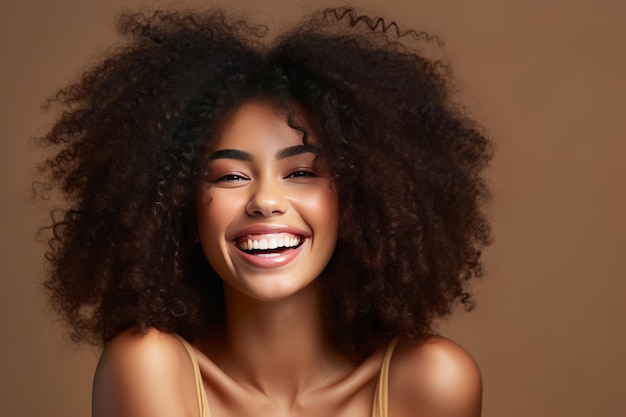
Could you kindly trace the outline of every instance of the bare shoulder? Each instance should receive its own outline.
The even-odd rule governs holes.
[[[389,387],[390,405],[397,411],[389,415],[432,417],[479,417],[481,412],[482,384],[480,371],[476,363],[468,352],[456,343],[443,337],[435,336],[418,345],[402,347],[398,347],[391,362]]]
[[[93,388],[92,411],[93,417],[157,416],[187,416],[194,417],[198,415],[193,365],[181,341],[174,335],[151,329],[144,334],[128,330],[118,335],[107,344],[102,354],[95,373]]]

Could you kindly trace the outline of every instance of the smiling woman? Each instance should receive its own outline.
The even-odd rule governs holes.
[[[464,349],[431,331],[433,321],[450,313],[458,302],[472,307],[466,283],[482,273],[479,251],[489,242],[489,229],[481,209],[488,194],[480,175],[491,156],[491,146],[475,122],[465,117],[448,92],[449,67],[416,53],[435,38],[345,9],[328,9],[266,44],[261,41],[264,30],[218,12],[122,14],[118,29],[129,41],[57,95],[51,103],[64,111],[42,143],[54,148],[56,153],[41,166],[42,175],[64,192],[68,205],[51,227],[47,288],[55,308],[72,328],[74,339],[104,345],[94,382],[93,416],[421,416],[479,416],[482,384],[477,366]]]
[[[315,147],[303,145],[301,134],[287,125],[284,117],[269,103],[253,103],[243,104],[228,125],[221,131],[216,145],[212,149],[205,175],[200,182],[196,201],[199,239],[209,264],[223,280],[226,300],[233,289],[253,298],[268,301],[281,299],[300,291],[310,284],[322,273],[332,256],[337,239],[338,219],[338,197],[332,186],[329,173],[316,162]]]

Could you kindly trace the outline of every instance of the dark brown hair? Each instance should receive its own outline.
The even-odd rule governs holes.
[[[450,93],[449,67],[418,52],[418,47],[434,47],[438,40],[414,31],[402,32],[394,23],[359,15],[350,8],[325,10],[266,44],[262,42],[265,28],[252,26],[218,11],[122,14],[117,29],[127,41],[89,70],[77,82],[60,91],[50,104],[63,110],[57,122],[41,141],[56,153],[40,166],[44,181],[61,189],[68,204],[52,221],[46,287],[56,310],[71,325],[73,340],[103,343],[125,328],[145,329],[151,326],[193,339],[223,317],[223,295],[220,282],[195,242],[195,190],[206,150],[219,134],[219,123],[246,100],[269,99],[289,114],[302,109],[317,138],[340,198],[340,235],[335,253],[322,279],[322,293],[327,330],[340,348],[347,352],[365,351],[397,335],[415,341],[432,332],[433,319],[450,314],[457,301],[472,306],[465,285],[473,277],[482,275],[480,251],[489,241],[489,229],[481,208],[488,194],[480,175],[491,157],[492,147],[479,126],[456,105]]]

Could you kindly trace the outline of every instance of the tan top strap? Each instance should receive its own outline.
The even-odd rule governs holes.
[[[372,417],[388,417],[388,382],[389,366],[393,352],[398,342],[398,338],[394,338],[388,347],[385,353],[381,366],[379,377],[377,381],[372,408]]]
[[[206,395],[197,359],[195,352],[190,344],[184,339],[180,336],[176,335],[183,345],[187,351],[192,362],[194,374],[199,411],[199,417],[210,417],[210,410],[208,405],[208,401]]]

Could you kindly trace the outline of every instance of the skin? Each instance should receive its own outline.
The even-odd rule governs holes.
[[[198,236],[208,260],[224,281],[227,319],[222,330],[195,345],[212,416],[285,416],[297,417],[328,415],[343,417],[370,417],[374,392],[384,352],[384,346],[356,366],[324,339],[317,280],[333,254],[338,232],[338,197],[322,164],[315,164],[314,139],[312,148],[303,146],[301,137],[269,103],[253,102],[243,105],[225,127],[213,153],[197,195]],[[142,335],[129,330],[115,337],[105,348],[95,375],[93,401],[93,417],[180,416],[196,417],[198,412],[192,364],[180,341],[175,336],[152,329]],[[392,358],[389,375],[389,415],[393,417],[474,417],[480,415],[481,383],[479,370],[467,352],[446,338],[434,337],[419,345],[398,347]],[[297,248],[265,251],[279,255],[259,258],[241,250],[243,241],[284,236],[297,235],[300,240]]]

